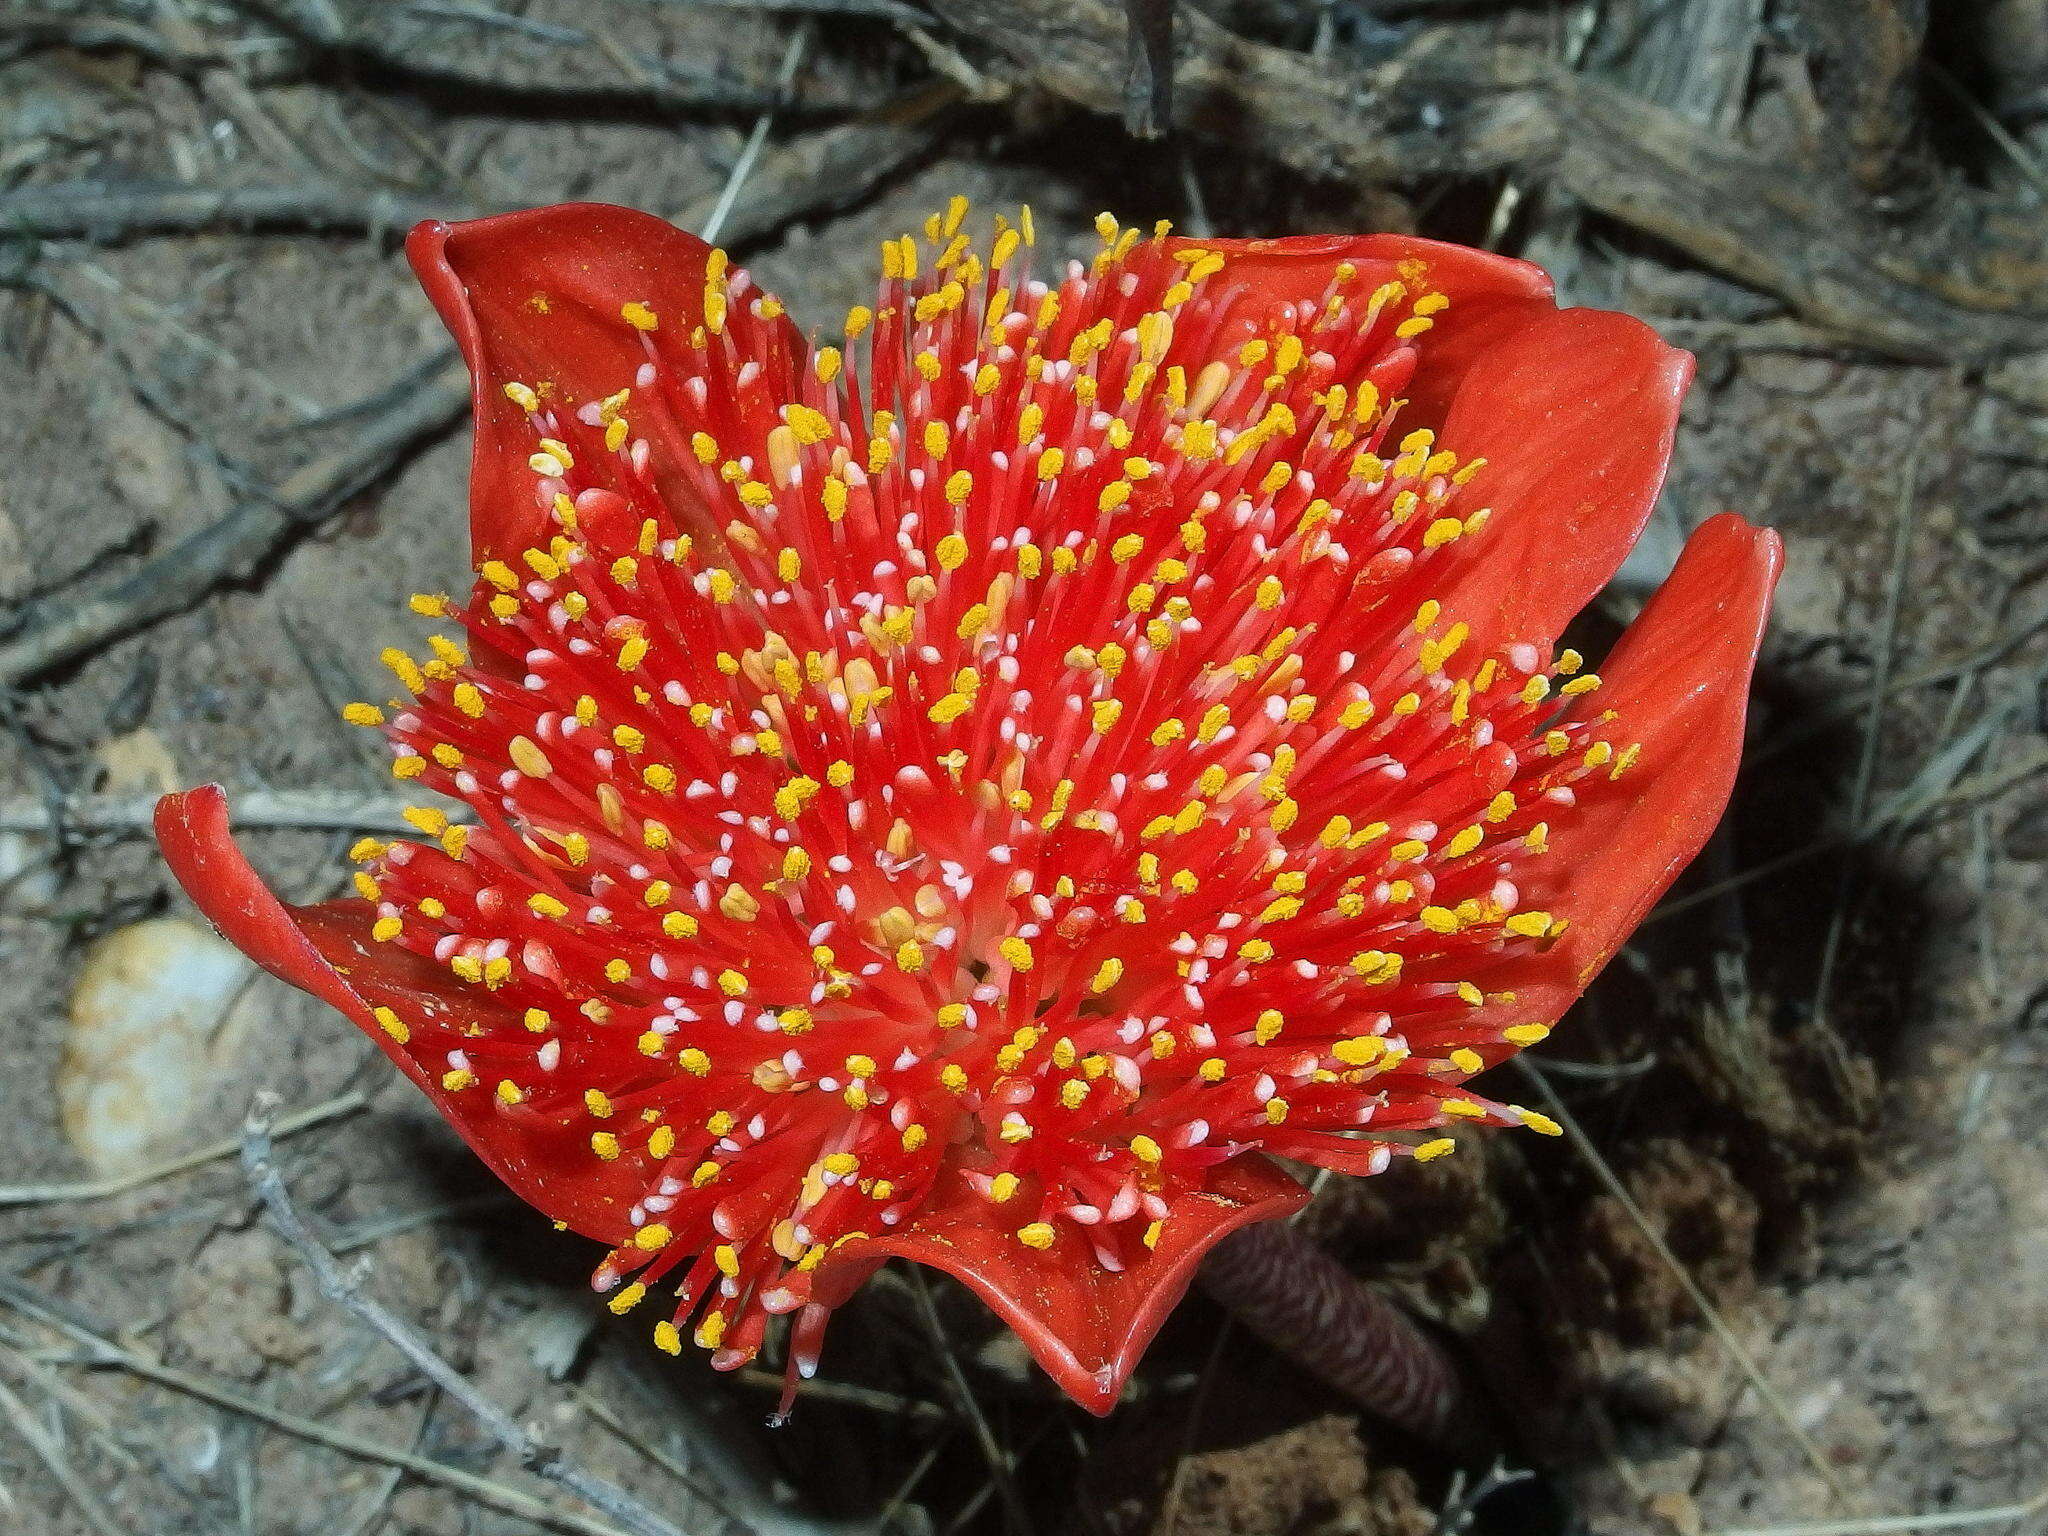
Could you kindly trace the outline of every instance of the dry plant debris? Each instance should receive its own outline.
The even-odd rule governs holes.
[[[1134,72],[1122,9],[1094,0],[533,0],[47,1],[0,10],[0,375],[12,382],[0,489],[0,938],[14,987],[0,1258],[0,1505],[27,1531],[624,1529],[526,1475],[427,1374],[331,1307],[265,1225],[223,1139],[263,1088],[304,1109],[275,1128],[296,1211],[329,1250],[373,1258],[367,1291],[516,1423],[682,1530],[1685,1531],[1778,1536],[2037,1528],[2044,1513],[2048,1246],[2043,684],[2048,680],[2048,346],[2043,343],[2048,10],[2035,0],[1354,1],[1180,6]],[[305,897],[352,836],[389,827],[397,808],[322,700],[352,697],[350,659],[402,638],[392,599],[459,573],[463,390],[393,255],[405,221],[593,196],[724,226],[766,284],[812,313],[853,301],[863,278],[833,253],[893,235],[952,192],[1037,206],[1046,240],[1080,242],[1099,206],[1201,232],[1413,227],[1542,259],[1576,300],[1643,312],[1702,360],[1664,510],[1668,540],[1727,506],[1782,529],[1791,552],[1737,810],[1688,883],[1541,1056],[1583,1145],[1501,1146],[1322,1195],[1305,1223],[1335,1256],[1459,1339],[1522,1434],[1512,1480],[1460,1483],[1190,1306],[1109,1425],[1058,1416],[961,1296],[884,1277],[839,1323],[843,1360],[772,1436],[759,1381],[712,1382],[556,1308],[589,1255],[509,1216],[406,1094],[383,1086],[339,1024],[259,980],[247,1028],[178,1142],[102,1174],[68,1151],[54,1094],[70,995],[95,940],[175,909],[143,834],[149,755],[109,745],[146,729],[181,773],[226,759],[266,869]],[[1660,574],[1653,552],[1588,624],[1624,619]]]

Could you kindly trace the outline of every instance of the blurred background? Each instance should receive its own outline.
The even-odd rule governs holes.
[[[31,1533],[485,1533],[622,1528],[503,1454],[469,1411],[318,1290],[259,1214],[233,1150],[253,1095],[278,1094],[277,1163],[315,1234],[503,1410],[690,1533],[1169,1532],[1200,1536],[2048,1530],[2048,799],[2048,605],[2048,2],[2004,0],[1140,0],[1135,16],[1096,0],[0,0],[0,1169],[0,1528]],[[584,1288],[592,1250],[509,1201],[345,1020],[251,969],[193,918],[145,836],[151,797],[209,777],[228,783],[258,862],[298,900],[339,888],[342,848],[399,811],[378,755],[336,712],[373,685],[376,649],[415,637],[404,594],[464,584],[465,389],[396,248],[409,223],[578,198],[628,202],[716,235],[801,317],[830,324],[872,284],[878,246],[960,192],[987,212],[1029,201],[1046,245],[1090,251],[1096,211],[1203,235],[1409,229],[1531,257],[1571,302],[1630,309],[1700,358],[1670,485],[1646,543],[1583,626],[1602,647],[1704,516],[1729,507],[1782,529],[1790,551],[1734,811],[1699,865],[1535,1060],[1584,1140],[1476,1136],[1457,1158],[1328,1187],[1308,1220],[1334,1254],[1451,1338],[1517,1436],[1499,1468],[1458,1468],[1388,1434],[1190,1299],[1105,1423],[1067,1406],[965,1293],[887,1273],[846,1310],[791,1426],[765,1430],[775,1379],[660,1357]]]

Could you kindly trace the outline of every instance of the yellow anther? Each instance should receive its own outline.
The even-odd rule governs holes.
[[[1370,1065],[1386,1053],[1386,1040],[1376,1036],[1359,1036],[1334,1042],[1331,1048],[1331,1056],[1348,1067],[1362,1067]]]
[[[646,1296],[646,1286],[638,1281],[624,1287],[609,1297],[606,1303],[608,1309],[617,1315],[623,1315],[639,1303]]]

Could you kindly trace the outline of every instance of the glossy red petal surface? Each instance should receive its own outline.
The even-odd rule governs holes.
[[[1474,642],[1486,651],[1513,641],[1551,642],[1609,579],[1643,530],[1665,477],[1683,396],[1692,376],[1692,359],[1632,316],[1580,308],[1545,315],[1505,336],[1478,358],[1448,406],[1439,440],[1463,459],[1488,461],[1468,489],[1493,517],[1439,597],[1447,613],[1471,625]]]
[[[1466,247],[1404,234],[1294,236],[1271,239],[1170,239],[1170,249],[1213,251],[1228,258],[1224,271],[1211,281],[1242,293],[1236,309],[1241,329],[1220,332],[1214,353],[1227,358],[1276,305],[1317,301],[1341,263],[1358,267],[1365,276],[1363,291],[1395,278],[1408,282],[1416,293],[1435,291],[1451,301],[1416,345],[1421,360],[1413,378],[1401,391],[1408,401],[1400,419],[1407,426],[1438,426],[1452,396],[1473,369],[1502,338],[1556,311],[1551,278],[1534,264]]]
[[[622,305],[643,302],[668,326],[686,331],[701,322],[709,245],[654,216],[604,204],[566,204],[457,224],[434,221],[415,227],[407,242],[408,259],[470,366],[474,384],[475,437],[471,481],[472,544],[477,559],[512,554],[545,537],[528,464],[535,437],[523,411],[503,394],[506,382],[525,383],[550,404],[575,407],[629,386],[645,356],[639,331],[621,321]],[[681,443],[667,442],[660,413],[643,400],[634,407],[635,428],[660,454],[686,451]],[[789,345],[799,345],[786,322],[778,331]]]
[[[1551,836],[1549,857],[1532,862],[1521,880],[1527,906],[1555,908],[1571,925],[1549,949],[1477,979],[1486,990],[1513,989],[1513,1005],[1491,1005],[1518,1020],[1552,1021],[1573,1002],[1706,842],[1725,809],[1735,780],[1744,735],[1750,680],[1783,557],[1779,537],[1730,513],[1705,522],[1690,538],[1675,571],[1617,645],[1602,673],[1605,683],[1596,698],[1615,713],[1618,738],[1642,743],[1640,761],[1619,779],[1597,776]]]
[[[1253,1223],[1290,1216],[1307,1204],[1308,1192],[1268,1159],[1253,1153],[1217,1166],[1206,1188],[1178,1197],[1163,1224],[1156,1247],[1146,1260],[1117,1274],[1100,1267],[1078,1229],[1064,1223],[1053,1245],[1041,1251],[1022,1244],[1007,1224],[991,1223],[989,1200],[960,1186],[936,1196],[905,1230],[847,1243],[819,1274],[819,1297],[836,1302],[866,1278],[879,1258],[898,1256],[947,1272],[981,1296],[1023,1340],[1036,1360],[1077,1403],[1100,1416],[1113,1408],[1128,1377],[1164,1319],[1185,1293],[1203,1256],[1228,1233]]]
[[[648,1170],[627,1158],[604,1164],[561,1128],[500,1105],[485,1087],[445,1092],[438,1070],[421,1062],[377,1023],[372,1010],[388,1006],[411,1024],[416,1035],[457,1031],[491,1006],[471,989],[450,986],[437,970],[404,950],[370,940],[371,908],[357,899],[293,908],[278,900],[249,864],[230,834],[227,798],[218,785],[165,796],[155,812],[156,832],[168,866],[200,910],[228,940],[274,975],[337,1009],[360,1027],[419,1088],[482,1159],[517,1195],[550,1217],[603,1242],[619,1243],[632,1231],[626,1212],[647,1186]]]
[[[1313,300],[1321,294],[1338,265],[1348,262],[1366,270],[1410,278],[1419,291],[1434,290],[1452,301],[1444,315],[1455,318],[1462,309],[1476,316],[1502,305],[1534,304],[1546,308],[1554,307],[1554,285],[1546,272],[1531,263],[1459,245],[1399,234],[1343,235],[1332,234],[1258,239],[1169,239],[1168,249],[1213,251],[1228,258],[1221,280],[1271,303]]]

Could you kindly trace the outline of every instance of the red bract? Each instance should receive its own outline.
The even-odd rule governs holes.
[[[1101,224],[1101,254],[1031,278],[1029,217],[971,253],[958,204],[885,252],[879,301],[847,317],[848,347],[816,346],[724,255],[646,215],[581,205],[415,231],[410,254],[476,375],[472,594],[413,600],[446,628],[424,661],[387,651],[403,696],[348,712],[385,732],[398,778],[467,808],[410,812],[419,840],[357,846],[359,898],[292,910],[266,892],[232,845],[218,788],[168,798],[158,821],[169,862],[208,916],[261,963],[354,1018],[521,1197],[613,1249],[596,1278],[618,1312],[658,1292],[657,1342],[675,1352],[686,1324],[726,1368],[754,1358],[772,1315],[793,1314],[792,1363],[811,1372],[828,1312],[891,1254],[953,1272],[999,1310],[1076,1400],[1104,1412],[1203,1253],[1232,1228],[1296,1211],[1305,1196],[1271,1156],[1362,1174],[1451,1150],[1432,1130],[1464,1120],[1556,1128],[1467,1080],[1545,1034],[1704,839],[1727,799],[1779,544],[1730,515],[1707,522],[1599,679],[1552,642],[1631,546],[1660,487],[1690,360],[1623,315],[1555,309],[1546,277],[1523,263],[1400,236],[1187,242]]]

